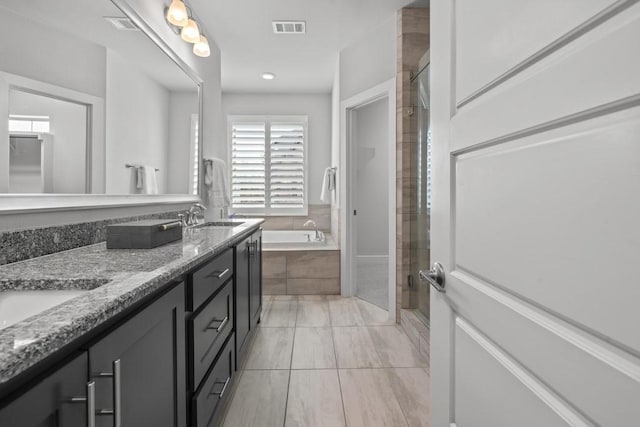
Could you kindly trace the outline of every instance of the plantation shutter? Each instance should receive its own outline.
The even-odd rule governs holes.
[[[265,208],[266,204],[265,144],[266,140],[265,123],[233,123],[231,131],[231,166],[232,208]]]
[[[307,215],[306,175],[306,154],[307,116],[229,116],[230,139],[231,189],[232,208],[234,212],[239,213],[266,215]]]
[[[270,128],[270,206],[274,209],[285,208],[289,209],[304,208],[305,175],[304,148],[305,128],[304,123],[278,123],[272,122]]]

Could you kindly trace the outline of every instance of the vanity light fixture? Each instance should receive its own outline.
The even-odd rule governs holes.
[[[189,22],[189,17],[187,12],[186,5],[180,0],[172,0],[172,1],[166,12],[166,19],[173,25],[180,27],[185,27]]]
[[[200,57],[210,57],[210,47],[207,38],[202,34],[198,25],[193,17],[193,13],[182,0],[172,0],[170,6],[165,8],[165,16],[167,21],[172,29],[176,34],[180,34],[181,38],[186,42],[193,44],[193,53]]]
[[[262,78],[265,80],[271,80],[275,79],[275,74],[270,72],[266,72],[262,73]]]
[[[199,41],[193,45],[193,53],[198,56],[201,57],[209,57],[210,55],[210,48],[207,40],[205,36],[200,34]]]
[[[197,24],[193,19],[189,19],[187,26],[183,27],[180,34],[182,39],[187,42],[192,43],[197,43],[200,39],[200,32],[199,28]]]

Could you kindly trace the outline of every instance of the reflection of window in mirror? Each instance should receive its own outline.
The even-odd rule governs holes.
[[[87,106],[83,104],[61,99],[49,94],[14,89],[9,89],[9,138],[11,150],[9,161],[9,193],[85,193],[87,189],[86,177],[87,131]]]

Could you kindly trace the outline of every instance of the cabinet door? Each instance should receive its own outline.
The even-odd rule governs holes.
[[[0,426],[5,427],[83,427],[87,426],[87,376],[88,368],[86,352],[78,356],[46,377],[36,385],[18,397],[0,410]]]
[[[252,245],[250,257],[250,299],[251,321],[251,329],[254,329],[260,319],[262,304],[262,231],[258,231],[252,235]]]
[[[155,426],[186,426],[185,328],[184,307],[184,285],[181,283],[142,310],[89,349],[90,374],[96,383],[96,427]]]
[[[250,327],[250,290],[249,286],[250,282],[250,256],[251,238],[250,237],[240,242],[236,247],[235,295],[236,305],[235,315],[236,319],[235,325],[236,329],[236,360],[241,362]]]

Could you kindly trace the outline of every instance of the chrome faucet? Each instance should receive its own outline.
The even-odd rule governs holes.
[[[204,212],[207,208],[200,203],[196,203],[192,205],[186,213],[186,221],[183,222],[187,227],[191,226],[198,225],[199,221],[198,219],[198,215]]]
[[[311,219],[309,219],[304,223],[303,227],[313,226],[315,230],[315,240],[318,241],[322,241],[322,234],[318,229],[317,225],[315,221]]]

